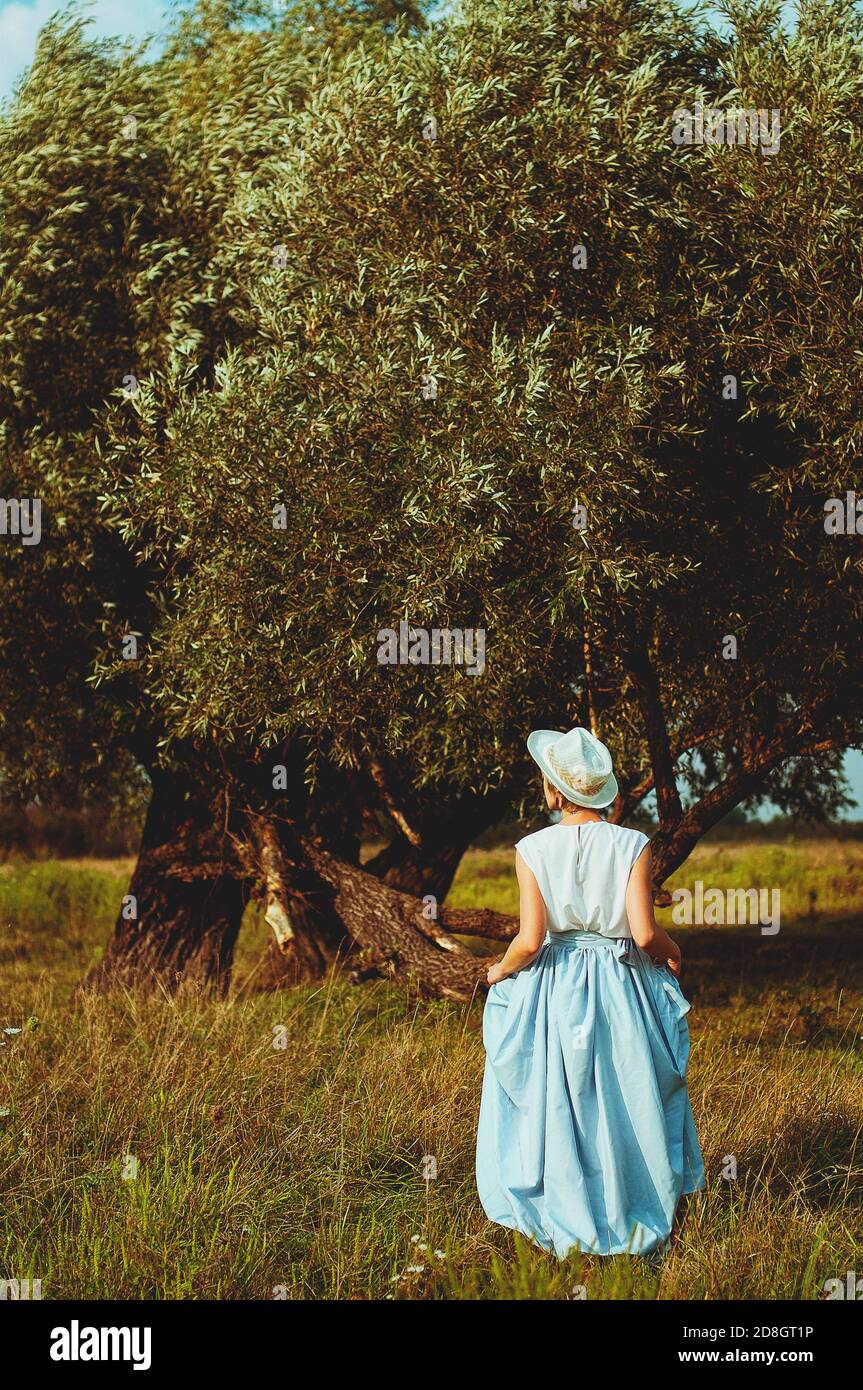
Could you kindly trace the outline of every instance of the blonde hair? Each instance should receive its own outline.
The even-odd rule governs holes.
[[[544,789],[552,799],[550,810],[562,812],[576,812],[585,808],[568,800],[564,794],[543,774],[543,785]]]

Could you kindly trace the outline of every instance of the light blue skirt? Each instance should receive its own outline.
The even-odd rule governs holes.
[[[561,1258],[577,1250],[598,1254],[645,1254],[662,1246],[669,1236],[679,1197],[704,1186],[704,1169],[686,1085],[689,1039],[686,1015],[690,1007],[668,967],[656,965],[632,940],[611,940],[586,931],[550,935],[533,965],[491,987],[484,1010],[483,1029],[486,1059],[477,1141],[477,1185],[481,1203],[490,1220],[521,1232]]]

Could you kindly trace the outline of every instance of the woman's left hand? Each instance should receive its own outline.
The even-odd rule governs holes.
[[[498,962],[490,967],[487,973],[487,981],[490,986],[495,984],[508,977],[508,973],[502,969],[501,963]]]

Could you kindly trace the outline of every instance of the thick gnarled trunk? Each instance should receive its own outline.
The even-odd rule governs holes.
[[[110,941],[101,960],[84,979],[83,989],[102,991],[123,983],[160,989],[172,994],[182,988],[224,994],[228,988],[236,941],[248,895],[248,877],[234,855],[224,798],[182,773],[156,770],[152,774],[152,796],[145,821],[137,863]]]
[[[347,964],[354,980],[381,975],[413,982],[423,993],[466,1000],[474,996],[478,981],[484,989],[485,968],[458,939],[458,933],[508,941],[517,927],[514,920],[491,912],[455,912],[442,905],[465,850],[476,837],[500,816],[502,794],[458,798],[440,806],[436,818],[421,812],[384,764],[376,761],[372,785],[383,792],[396,831],[391,842],[362,867],[350,853],[351,843],[327,826],[313,833],[287,819],[258,818],[255,823],[256,858],[266,887],[266,918],[273,931],[263,978],[266,988],[321,977],[334,962]]]

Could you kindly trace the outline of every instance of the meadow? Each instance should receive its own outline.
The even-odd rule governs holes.
[[[74,996],[74,988],[107,939],[131,860],[13,861],[0,867],[0,1029],[0,1071],[0,1278],[39,1278],[44,1298],[570,1299],[819,1298],[825,1281],[858,1267],[863,1220],[863,967],[859,951],[863,896],[863,842],[822,839],[783,844],[705,842],[671,883],[780,887],[783,925],[777,936],[762,936],[757,927],[674,928],[684,952],[683,990],[692,1001],[690,1087],[708,1174],[708,1189],[691,1200],[671,1249],[663,1260],[575,1258],[560,1264],[485,1220],[473,1186],[473,1144],[482,1065],[481,1008],[425,1001],[383,981],[356,987],[337,977],[270,996],[254,992],[267,932],[254,908],[243,926],[231,998],[219,1002],[119,994],[106,999]],[[515,909],[511,850],[474,850],[461,863],[452,902]]]

